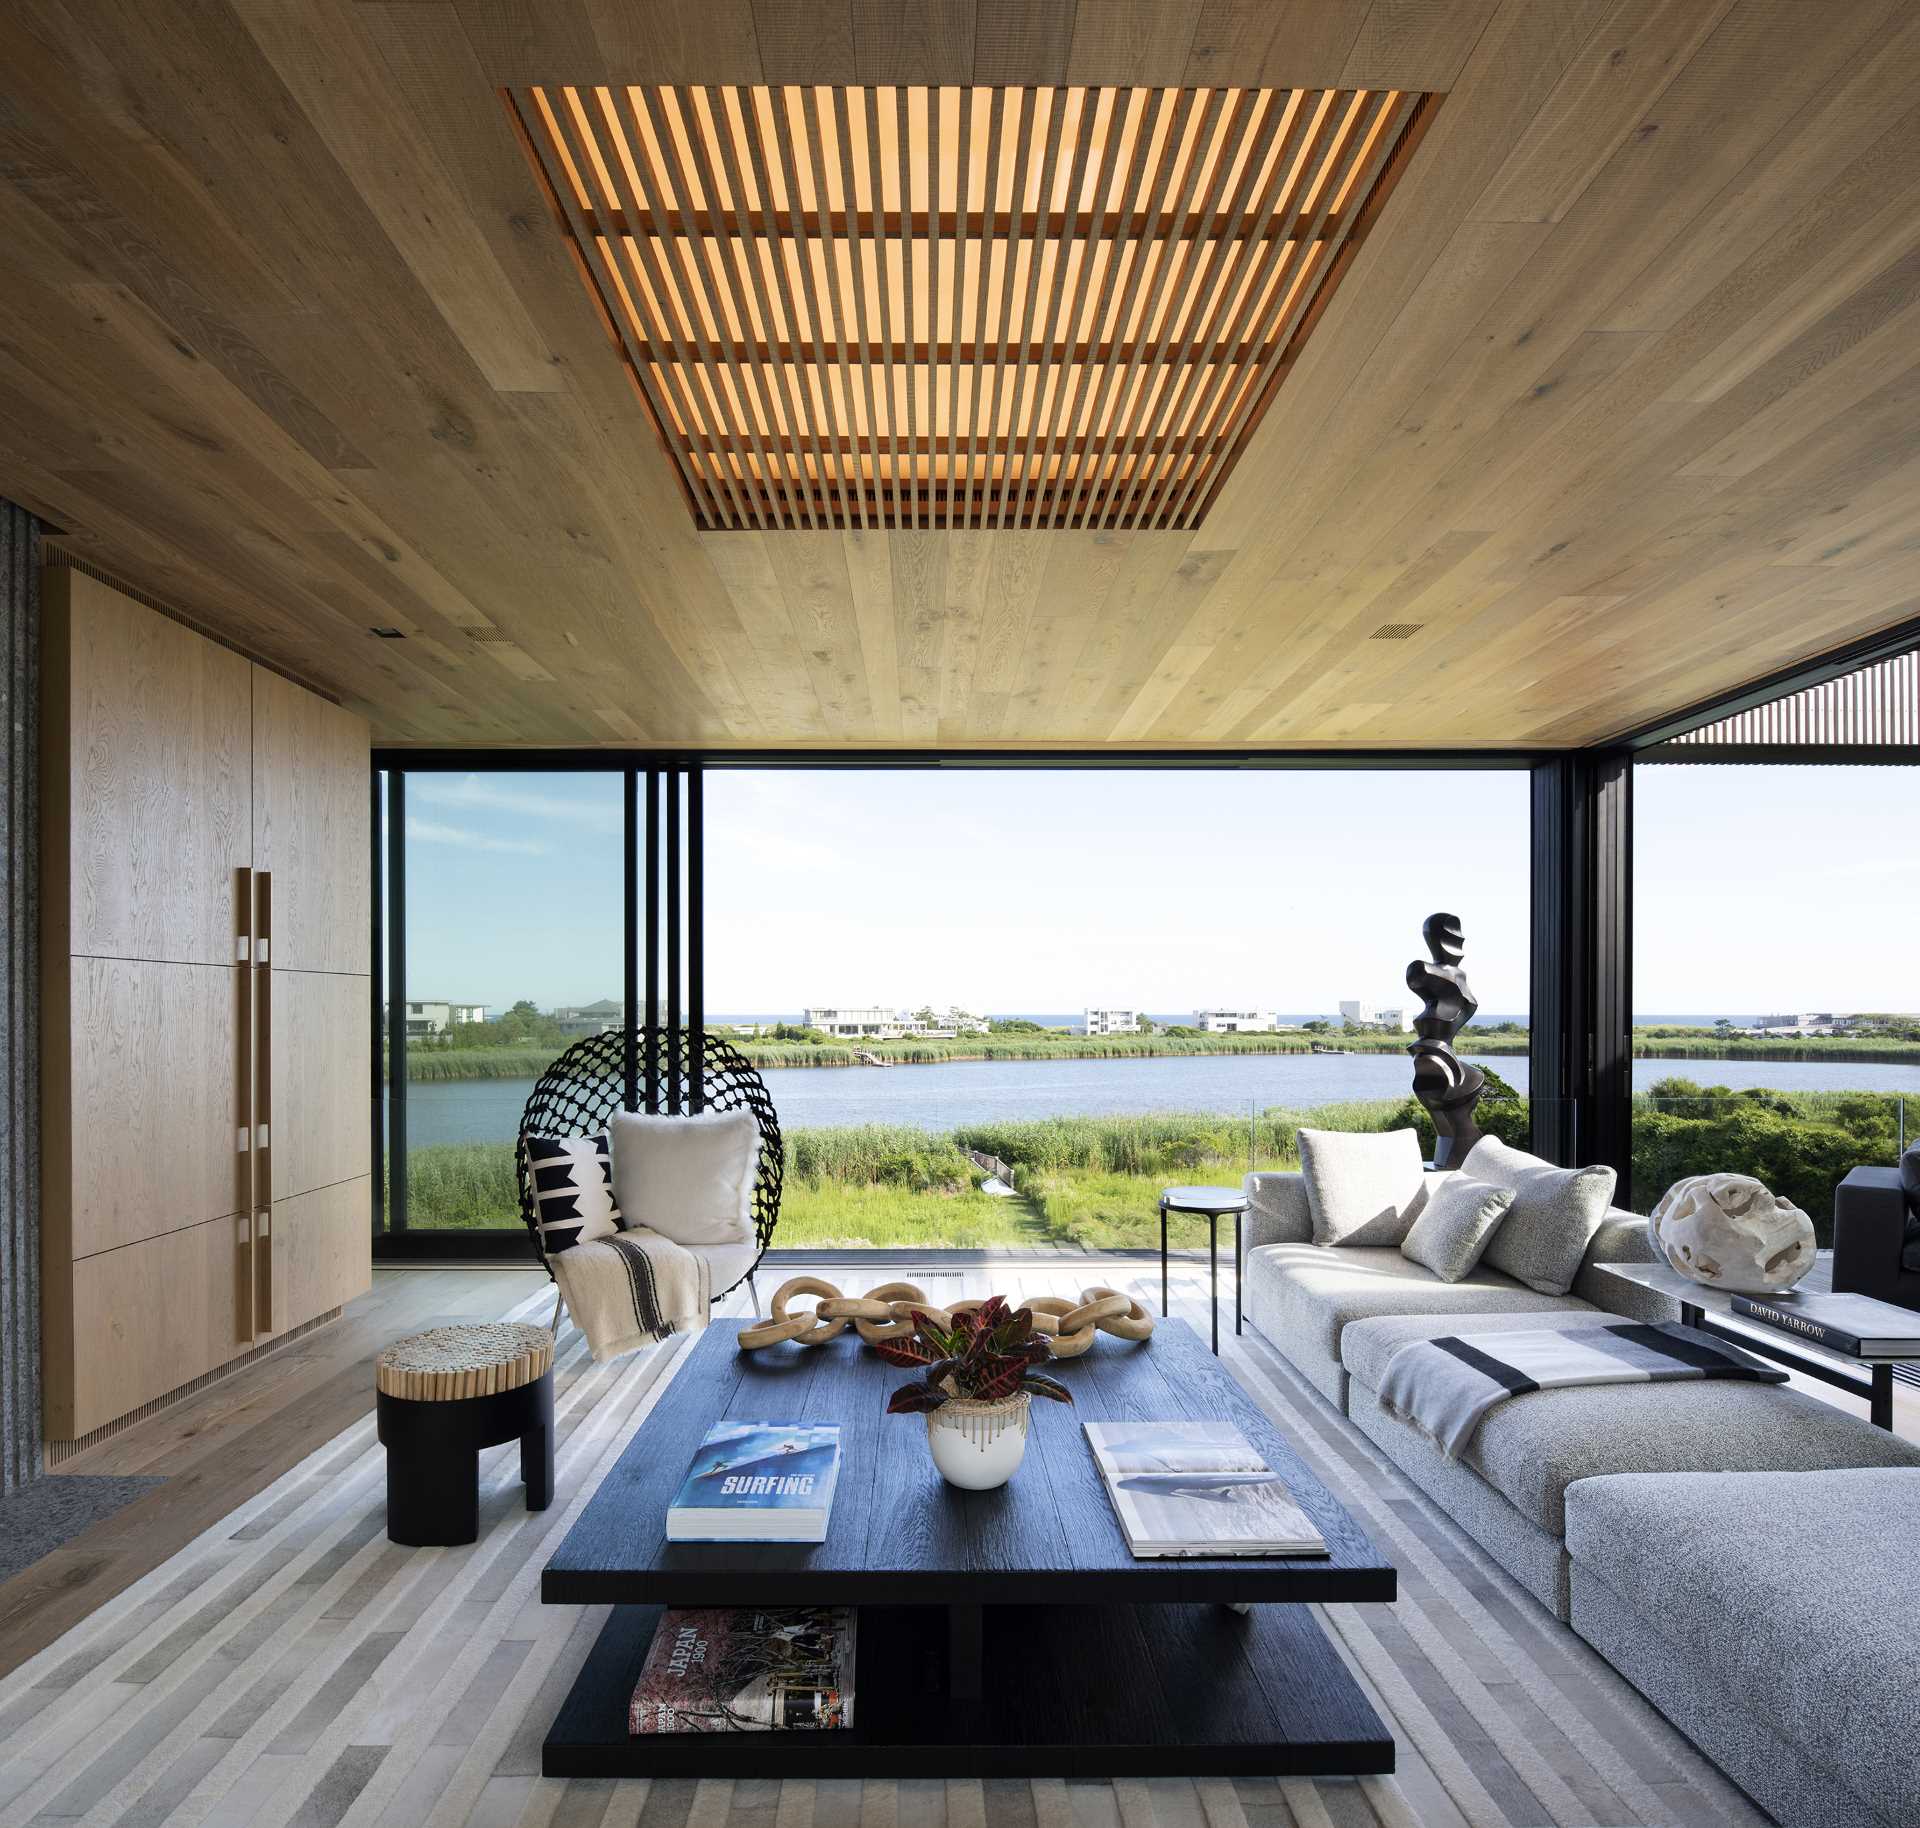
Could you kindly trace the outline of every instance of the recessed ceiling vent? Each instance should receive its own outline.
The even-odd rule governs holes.
[[[1289,89],[554,87],[502,91],[513,122],[698,524],[705,529],[1048,527],[1195,528],[1213,504],[1402,172],[1438,98],[1411,92]]]
[[[1409,639],[1424,628],[1425,624],[1391,623],[1382,625],[1373,632],[1369,639],[1394,641]]]

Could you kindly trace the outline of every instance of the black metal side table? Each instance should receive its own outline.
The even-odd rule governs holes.
[[[1185,1186],[1165,1189],[1159,1199],[1163,1314],[1169,1310],[1168,1215],[1174,1213],[1204,1217],[1208,1221],[1210,1293],[1212,1312],[1212,1351],[1218,1356],[1219,1342],[1217,1237],[1220,1218],[1233,1217],[1236,1265],[1239,1257],[1240,1219],[1251,1203],[1242,1189],[1215,1186]],[[1238,1274],[1236,1270],[1235,1297],[1235,1334],[1242,1332],[1242,1305]]]

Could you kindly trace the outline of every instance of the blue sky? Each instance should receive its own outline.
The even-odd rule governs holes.
[[[1446,907],[1465,921],[1471,982],[1488,1013],[1527,1008],[1527,785],[1522,773],[1027,771],[873,771],[716,771],[707,777],[708,1002],[713,1011],[796,1010],[805,1003],[945,1004],[1055,1012],[1110,1002],[1172,1012],[1217,1002],[1330,1013],[1342,997],[1398,1002],[1425,914]],[[1769,1009],[1920,1007],[1920,977],[1908,938],[1919,859],[1900,841],[1916,770],[1663,768],[1638,771],[1636,1009],[1746,1015]],[[546,1006],[619,994],[619,781],[590,775],[414,775],[408,778],[411,994],[504,1004],[523,994]]]

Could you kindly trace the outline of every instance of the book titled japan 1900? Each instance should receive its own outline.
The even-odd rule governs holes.
[[[660,1620],[631,1698],[628,1724],[631,1735],[810,1730],[850,1727],[853,1721],[855,1612],[847,1607],[668,1609]]]

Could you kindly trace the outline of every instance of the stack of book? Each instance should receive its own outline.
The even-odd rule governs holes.
[[[1231,1423],[1209,1422],[1086,1423],[1085,1430],[1122,1529],[1135,1558],[1327,1555],[1327,1544],[1287,1487]]]

